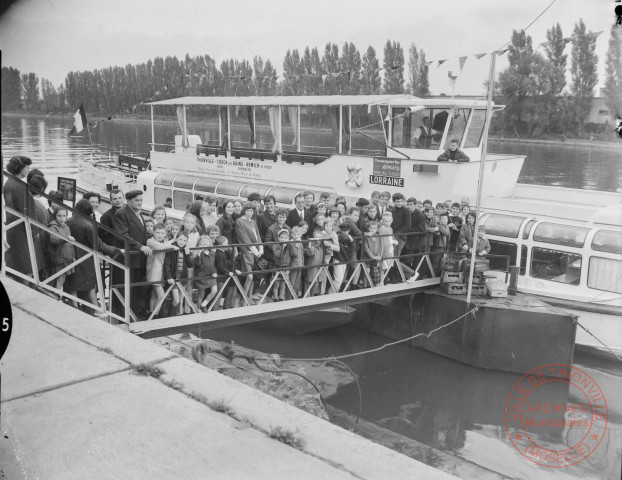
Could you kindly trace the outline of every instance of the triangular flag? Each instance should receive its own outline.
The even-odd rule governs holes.
[[[462,70],[465,63],[468,57],[466,56],[461,56],[463,57],[459,57],[459,64],[460,70]]]
[[[449,59],[441,59],[443,60],[438,60],[437,68],[439,67]]]
[[[433,61],[429,61],[425,62],[426,67],[427,66],[432,64],[433,63],[435,62]]]
[[[568,37],[563,39],[564,43],[565,44],[566,44],[572,41],[572,37]]]
[[[87,126],[87,121],[84,108],[81,101],[80,107],[73,116],[74,118],[74,125],[68,135],[71,135],[79,133]]]
[[[547,42],[543,42],[539,45],[542,47],[548,46],[549,44],[548,40]]]
[[[591,32],[586,35],[590,37],[597,38],[602,32],[603,34],[603,31],[600,31],[596,32]]]
[[[505,48],[507,49],[496,51],[495,53],[499,56],[503,55],[504,54],[511,49],[509,48]]]
[[[474,56],[476,59],[480,59],[486,55],[488,54],[486,52],[484,53],[475,54]]]
[[[525,53],[530,49],[527,47],[521,47],[523,48],[518,48],[518,52],[521,53]]]

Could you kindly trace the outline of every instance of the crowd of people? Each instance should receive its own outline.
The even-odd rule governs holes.
[[[466,197],[459,202],[449,200],[439,203],[406,196],[402,193],[374,192],[369,199],[361,198],[350,207],[344,197],[322,194],[317,202],[314,193],[307,191],[298,194],[291,209],[277,208],[275,197],[252,194],[245,200],[219,199],[209,196],[190,204],[179,224],[167,216],[165,205],[157,206],[148,216],[143,213],[143,191],[110,191],[110,209],[100,215],[101,195],[88,191],[77,203],[73,214],[64,206],[62,192],[50,191],[46,203],[36,198],[48,188],[43,173],[30,169],[31,163],[27,157],[14,157],[7,163],[7,171],[20,179],[8,178],[4,191],[6,205],[48,226],[52,232],[33,228],[38,271],[39,279],[57,275],[53,285],[97,305],[97,277],[94,262],[86,261],[66,268],[88,252],[75,243],[96,249],[122,263],[127,252],[129,259],[132,309],[140,320],[154,315],[169,316],[193,312],[190,298],[200,310],[229,308],[267,296],[275,302],[305,295],[320,295],[340,291],[347,283],[351,289],[408,281],[439,273],[441,260],[445,253],[476,251],[478,256],[491,252],[484,229],[474,232],[475,216]],[[24,228],[14,227],[7,232],[7,265],[28,276],[33,276]],[[116,286],[124,283],[123,270],[112,267],[109,281]],[[113,312],[123,316],[123,308],[115,295],[110,299]],[[430,254],[432,270],[422,261],[422,254]],[[244,301],[233,277],[238,280],[245,297]],[[219,294],[228,278],[227,287]]]

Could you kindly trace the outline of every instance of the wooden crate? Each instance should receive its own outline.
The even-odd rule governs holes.
[[[465,294],[466,292],[466,285],[463,283],[445,283],[441,284],[441,289],[446,293],[453,295],[458,295]]]
[[[486,285],[484,284],[472,284],[472,295],[481,296],[483,296],[486,292]]]
[[[461,272],[463,268],[463,264],[464,260],[463,258],[451,257],[446,257],[442,259],[442,270],[448,272]]]
[[[443,271],[441,278],[441,282],[444,283],[463,283],[463,273],[461,272],[447,271]]]
[[[488,259],[480,258],[476,258],[473,271],[476,273],[484,272],[490,269],[490,262]],[[464,272],[466,273],[470,271],[471,262],[471,258],[467,257],[464,262]]]
[[[497,297],[502,298],[508,296],[507,285],[501,280],[494,279],[489,281],[485,285],[487,294],[491,297]]]

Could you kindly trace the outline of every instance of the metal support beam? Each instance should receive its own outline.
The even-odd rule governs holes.
[[[431,278],[409,283],[392,284],[384,286],[286,301],[277,304],[271,303],[223,310],[213,311],[208,314],[194,314],[130,323],[130,331],[144,338],[151,338],[185,332],[193,333],[223,327],[245,324],[287,316],[291,316],[330,308],[369,302],[423,292],[428,289],[438,286],[440,278]]]

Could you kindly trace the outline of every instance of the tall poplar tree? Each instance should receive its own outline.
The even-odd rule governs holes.
[[[429,85],[429,67],[426,62],[426,56],[424,51],[421,48],[419,51],[419,62],[418,81],[418,85],[414,93],[417,97],[423,97],[430,94]]]
[[[383,61],[384,73],[384,92],[388,94],[400,94],[404,93],[404,52],[399,42],[387,40],[384,49],[384,57]]]
[[[419,52],[415,44],[411,43],[408,54],[408,74],[407,91],[413,95],[415,95],[415,91],[417,90],[419,83]]]
[[[575,24],[572,40],[571,67],[571,75],[572,79],[571,92],[574,97],[574,118],[576,126],[581,131],[589,113],[594,93],[594,88],[597,84],[598,80],[597,71],[597,64],[598,58],[595,51],[596,36],[591,32],[586,32],[586,26],[581,18],[578,24]]]
[[[603,93],[606,99],[606,103],[610,110],[615,115],[622,115],[622,28],[612,24],[606,61],[606,78]]]
[[[39,79],[35,73],[30,72],[26,74],[22,74],[21,81],[22,79],[21,85],[26,106],[26,111],[34,111],[37,109],[39,98]]]
[[[3,111],[15,111],[21,109],[21,93],[20,72],[18,69],[11,67],[2,67],[0,80],[1,98],[1,106]]]
[[[379,94],[381,91],[381,78],[379,72],[379,62],[375,50],[372,46],[369,46],[362,58],[362,64],[361,68],[362,72],[361,85],[361,94]]]

